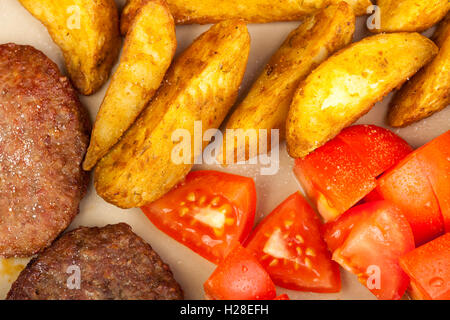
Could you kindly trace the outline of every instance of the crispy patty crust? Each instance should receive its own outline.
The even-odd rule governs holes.
[[[2,44],[0,48],[0,257],[29,256],[38,252],[49,245],[70,223],[78,212],[79,203],[86,191],[88,176],[80,167],[88,145],[90,124],[86,112],[82,107],[76,93],[68,79],[62,76],[56,64],[39,51],[32,47],[13,44]]]
[[[102,300],[111,299],[121,299],[170,300],[183,299],[183,293],[179,285],[174,279],[169,267],[160,258],[145,241],[131,231],[131,227],[123,223],[97,228],[80,227],[62,236],[36,258],[32,260],[15,281],[7,297],[8,300],[42,299]],[[78,272],[80,281],[78,287],[76,277]]]

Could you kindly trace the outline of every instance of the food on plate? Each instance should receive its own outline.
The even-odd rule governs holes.
[[[377,32],[421,32],[433,26],[443,18],[450,9],[450,2],[447,0],[404,0],[400,1],[396,0],[377,0],[377,5],[380,11],[380,28],[371,30]]]
[[[441,24],[435,36],[436,44],[441,48],[435,59],[421,70],[397,92],[391,103],[388,118],[389,124],[394,127],[403,127],[430,116],[446,107],[450,104],[450,14]]]
[[[236,243],[240,243],[246,239],[253,226],[256,204],[256,193],[254,181],[250,178],[214,171],[195,171],[188,174],[185,180],[160,199],[142,208],[143,211],[156,227],[205,258],[217,264],[226,256]]]
[[[411,282],[409,293],[414,299],[433,300],[450,300],[450,232],[413,250],[400,258],[400,265],[410,278]]]
[[[218,128],[236,99],[245,70],[249,53],[250,39],[245,23],[239,20],[219,22],[201,36],[185,51],[178,58],[169,70],[162,86],[152,101],[145,109],[123,137],[97,165],[95,172],[95,184],[98,194],[107,201],[123,208],[139,207],[157,200],[184,178],[193,166],[194,158],[198,156],[198,148],[192,152],[190,138],[201,135],[208,129]],[[196,126],[200,122],[202,129],[194,134]],[[204,141],[200,148],[207,146]]]
[[[131,227],[123,223],[98,228],[94,227],[82,227],[65,234],[30,262],[13,284],[6,299],[13,300],[113,300],[174,300],[183,299],[183,291],[175,280],[170,269],[144,240],[132,232]]]
[[[449,178],[450,172],[450,131],[448,131],[410,154],[378,179],[378,186],[370,196],[369,200],[380,199],[386,199],[396,204],[403,212],[411,225],[417,246],[423,244],[443,234],[445,229],[450,230]]]
[[[286,294],[282,294],[278,296],[274,299],[272,300],[290,300],[289,296]]]
[[[76,93],[69,80],[62,76],[57,66],[41,52],[32,47],[13,44],[2,44],[0,48],[0,207],[0,257],[24,256],[33,255],[49,245],[67,227],[78,212],[79,203],[86,191],[88,180],[86,173],[81,169],[81,163],[87,148],[90,124],[85,110],[81,105]]]
[[[91,136],[91,141],[82,167],[86,170],[92,169],[100,158],[104,156],[111,147],[115,145],[123,134],[132,124],[158,89],[170,64],[175,53],[176,45],[175,28],[173,19],[166,4],[159,0],[152,0],[141,8],[127,35],[118,68],[112,79],[105,97],[98,113]]]
[[[397,163],[412,151],[411,147],[402,139],[386,129],[372,125],[355,125],[345,129],[333,139],[303,158],[296,158],[294,172],[308,196],[313,202],[325,221],[332,221],[349,209],[373,190],[376,186],[376,177]]]
[[[57,45],[61,48],[66,63],[67,71],[75,87],[84,95],[89,95],[94,93],[108,80],[110,72],[119,54],[121,43],[119,31],[118,11],[114,0],[60,0],[56,1],[50,0],[19,0],[22,5],[36,18],[42,22]]]
[[[377,177],[397,163],[414,150],[411,147],[407,142],[391,131],[381,127],[373,125],[354,125],[341,131],[337,137],[348,145],[356,152],[370,172],[373,177]]]
[[[260,264],[252,252],[238,244],[217,267],[213,273],[205,283],[204,286],[205,294],[208,299],[219,300],[273,300],[276,296],[276,288],[269,275]]]
[[[263,71],[250,90],[247,96],[234,111],[227,123],[226,129],[244,129],[240,132],[236,131],[237,137],[234,144],[226,145],[226,156],[231,150],[236,158],[226,159],[226,163],[237,161],[248,160],[251,148],[256,153],[263,153],[271,147],[271,129],[279,129],[282,137],[284,137],[286,118],[292,98],[300,82],[315,68],[330,55],[351,42],[355,26],[355,18],[351,8],[348,4],[342,2],[337,5],[332,5],[307,18],[298,28],[291,32],[285,41],[266,66]],[[267,147],[262,147],[261,144],[266,144],[266,140],[258,135],[259,131],[253,136],[249,136],[247,141],[245,135],[247,129],[254,130],[267,129]]]
[[[431,141],[423,147],[417,150],[417,157],[421,162],[422,168],[427,176],[437,200],[443,220],[445,231],[450,233],[450,131],[448,131]]]
[[[275,2],[271,0],[249,0],[245,1],[237,0],[166,0],[177,24],[192,24],[196,23],[203,24],[215,23],[223,20],[236,19],[242,19],[250,23],[264,23],[278,21],[294,21],[299,20],[310,14],[331,4],[337,4],[343,0],[322,0],[300,1],[280,0]],[[122,34],[126,34],[128,28],[138,11],[140,7],[150,0],[128,0],[121,15],[121,30]],[[371,0],[345,0],[352,7],[356,15],[365,15],[368,7],[372,5]]]
[[[303,81],[295,95],[289,111],[286,127],[286,136],[289,155],[295,158],[304,157],[334,137],[344,128],[351,124],[370,110],[373,105],[394,89],[399,86],[419,70],[423,66],[434,58],[438,50],[432,41],[418,33],[396,33],[392,34],[381,34],[366,38],[340,51],[324,62]]]
[[[321,236],[321,222],[316,214],[300,193],[296,192],[289,197],[262,221],[253,232],[247,242],[246,248],[254,252],[261,264],[266,270],[276,285],[293,290],[320,292],[339,292],[341,288],[340,273],[338,265],[332,261],[327,246]]]
[[[396,300],[401,298],[408,287],[409,281],[408,277],[400,267],[399,258],[408,252],[414,249],[414,240],[412,232],[407,220],[400,209],[386,201],[378,201],[357,206],[351,209],[343,215],[335,222],[329,223],[324,226],[324,238],[333,254],[332,258],[345,269],[357,275],[360,282],[368,288],[378,299],[387,300]]]

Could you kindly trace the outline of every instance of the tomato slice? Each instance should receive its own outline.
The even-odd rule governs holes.
[[[251,251],[238,244],[217,267],[211,276],[204,284],[204,288],[207,298],[217,300],[273,300],[276,296],[276,291],[275,286],[268,274],[259,263]]]
[[[160,199],[142,208],[143,211],[155,226],[159,229],[205,258],[216,264],[220,262],[234,245],[245,240],[253,227],[256,202],[256,193],[254,181],[250,178],[214,171],[195,171],[188,174],[184,181]]]
[[[281,295],[280,295],[274,299],[272,300],[290,300],[289,296],[287,294],[283,294]]]
[[[412,294],[415,298],[431,300],[450,300],[450,233],[448,233],[408,253],[400,258],[400,264],[403,269],[411,279]]]
[[[441,213],[443,217],[446,232],[450,232],[450,131],[447,132],[438,137],[416,151],[418,158],[421,162],[424,172],[427,176],[438,202]]]
[[[335,219],[354,205],[377,186],[374,178],[358,156],[352,150],[348,145],[339,139],[333,139],[301,160],[296,158],[294,172],[308,196],[314,203],[325,221],[331,221]]]
[[[373,176],[376,177],[380,175],[385,171],[397,163],[413,151],[407,142],[389,130],[373,125],[354,125],[343,130],[337,137],[346,143],[356,152]]]
[[[378,299],[400,299],[408,287],[409,281],[408,277],[399,266],[398,259],[406,253],[414,249],[414,239],[408,221],[397,207],[386,201],[378,201],[357,206],[345,213],[338,221],[328,224],[324,229],[324,237],[333,253],[333,259],[348,271],[358,275],[359,281],[367,287]]]
[[[378,186],[376,190],[381,197],[392,202],[400,208],[407,218],[412,228],[417,246],[427,242],[443,234],[444,230],[443,220],[440,211],[439,205],[429,180],[427,176],[422,169],[422,162],[417,156],[417,151],[408,156],[392,169],[383,175],[378,181]]]
[[[339,292],[341,288],[339,266],[331,260],[331,255],[321,237],[320,228],[320,220],[316,214],[300,193],[296,192],[289,197],[262,221],[248,239],[246,247],[256,253],[258,259],[268,272],[275,284],[285,288],[296,290],[318,292]]]

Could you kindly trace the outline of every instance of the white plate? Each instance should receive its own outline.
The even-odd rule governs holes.
[[[138,209],[122,210],[107,203],[97,196],[91,183],[88,194],[81,204],[80,213],[70,227],[71,229],[78,226],[101,226],[112,223],[125,222],[131,225],[136,233],[149,242],[152,246],[171,267],[174,274],[184,290],[187,299],[203,299],[202,285],[212,272],[215,266],[156,229]],[[31,45],[42,51],[65,72],[63,59],[60,50],[52,41],[45,28],[24,9],[17,0],[0,0],[0,43],[12,42]],[[196,166],[196,169],[205,168],[230,172],[253,177],[256,181],[258,198],[257,220],[267,214],[289,195],[300,188],[292,173],[293,160],[288,157],[283,144],[280,151],[280,170],[276,176],[259,176],[259,166],[230,166],[225,169],[217,166]],[[245,78],[242,87],[241,98],[270,57],[277,49],[289,32],[297,26],[298,22],[248,25],[252,38],[252,48]],[[404,138],[414,147],[420,146],[433,138],[450,129],[450,107],[427,119],[403,129],[397,129],[393,131]],[[373,295],[364,287],[358,283],[356,277],[342,270],[343,290],[336,294],[315,294],[279,289],[279,293],[288,293],[292,299],[374,299]],[[5,296],[12,282],[28,259],[16,259],[18,260],[0,261],[0,299]],[[201,33],[208,29],[208,26],[193,25],[177,27],[178,53],[184,49]],[[384,120],[390,95],[357,122],[385,126]],[[105,93],[106,85],[98,93],[90,97],[81,97],[82,102],[89,111],[93,120]],[[365,18],[359,18],[355,41],[368,35],[365,26]],[[121,8],[125,0],[116,0]]]

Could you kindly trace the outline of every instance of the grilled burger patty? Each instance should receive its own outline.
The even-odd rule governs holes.
[[[87,175],[80,166],[88,145],[90,124],[86,112],[82,107],[75,91],[67,78],[62,76],[57,66],[41,52],[32,47],[13,44],[2,44],[0,48],[0,257],[29,256],[48,246],[67,227],[78,212],[79,203],[86,190],[88,179]]]
[[[183,299],[183,293],[168,267],[144,240],[133,233],[129,225],[122,223],[99,228],[81,227],[63,235],[28,264],[13,284],[6,298],[10,300],[33,299],[137,299],[166,300]],[[77,271],[80,280],[77,285]]]

